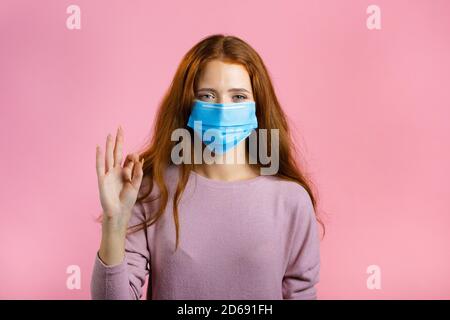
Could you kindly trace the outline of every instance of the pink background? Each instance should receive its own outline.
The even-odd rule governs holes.
[[[327,234],[322,243],[321,281],[318,287],[319,299],[375,299],[450,298],[450,187],[450,1],[263,1],[259,0],[219,1],[33,1],[1,0],[0,5],[0,167],[2,180],[0,192],[0,298],[63,299],[90,299],[89,284],[94,257],[100,241],[100,226],[93,221],[100,209],[95,170],[95,144],[103,144],[108,131],[113,133],[120,123],[125,130],[126,152],[136,151],[148,138],[157,105],[166,89],[183,54],[204,36],[220,32],[237,35],[248,41],[261,55],[269,68],[280,100],[295,128],[311,173],[320,192],[320,204],[325,216]],[[368,30],[366,26],[366,7],[371,4],[380,5],[382,30]],[[66,289],[66,267],[79,264],[82,272],[81,290]],[[67,8],[72,3],[81,7],[81,30],[66,29]],[[366,268],[373,263],[381,268],[381,290],[368,290]]]

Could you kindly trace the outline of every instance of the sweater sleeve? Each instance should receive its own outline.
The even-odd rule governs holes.
[[[282,288],[283,292],[283,299],[289,299],[293,300],[308,299],[313,300],[317,299],[315,284],[319,282],[320,258],[320,243],[314,209],[308,193],[303,189],[300,202],[298,205],[293,218],[291,226],[291,239],[288,264],[283,280]]]
[[[90,287],[91,293],[91,298],[95,300],[139,300],[142,296],[142,288],[149,273],[150,251],[149,253],[146,230],[142,229],[134,233],[127,234],[125,245],[125,256],[121,263],[114,265],[105,265],[98,255],[98,251],[96,253]],[[145,221],[145,210],[141,203],[136,203],[133,208],[132,215],[129,222],[129,226],[134,226]]]

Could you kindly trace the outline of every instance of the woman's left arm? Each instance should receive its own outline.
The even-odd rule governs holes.
[[[315,285],[319,282],[320,260],[320,240],[318,236],[318,225],[316,221],[315,212],[311,200],[305,189],[299,203],[293,218],[292,231],[291,240],[290,255],[282,286],[283,294],[283,299],[293,299],[297,300],[304,299],[317,299]]]

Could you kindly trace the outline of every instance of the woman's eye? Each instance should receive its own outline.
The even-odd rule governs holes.
[[[246,99],[246,96],[242,95],[236,95],[234,96],[235,100],[241,101]]]
[[[214,99],[214,96],[210,94],[201,94],[197,97],[199,97],[199,99],[204,100]]]

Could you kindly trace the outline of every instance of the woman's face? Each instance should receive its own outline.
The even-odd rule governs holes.
[[[217,103],[233,103],[250,101],[254,101],[250,77],[245,67],[240,64],[225,62],[218,60],[212,60],[207,63],[199,77],[196,90],[195,89],[196,98],[203,101]]]

